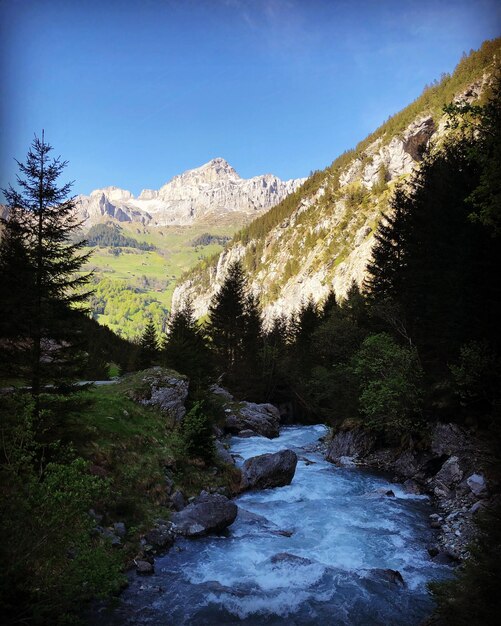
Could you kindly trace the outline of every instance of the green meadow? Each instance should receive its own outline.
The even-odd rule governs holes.
[[[85,269],[93,272],[93,287],[95,291],[90,302],[93,315],[98,321],[123,336],[132,339],[139,337],[149,319],[153,320],[159,332],[164,332],[174,289],[179,278],[200,261],[222,251],[223,247],[215,243],[193,246],[191,242],[204,233],[231,236],[241,225],[225,225],[215,226],[200,224],[188,226],[146,227],[136,224],[121,225],[124,235],[155,246],[155,251],[146,251],[130,247],[98,247],[86,248],[92,255]]]

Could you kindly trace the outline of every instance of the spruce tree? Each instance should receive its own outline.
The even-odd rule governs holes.
[[[246,283],[241,263],[237,261],[230,265],[225,280],[220,289],[212,299],[209,309],[209,319],[207,325],[207,332],[218,372],[226,376],[226,381],[234,390],[242,394],[249,393],[257,393],[255,386],[256,380],[257,356],[261,348],[261,323],[257,299],[250,295],[246,295]]]
[[[159,356],[159,346],[156,329],[152,320],[150,319],[146,326],[139,343],[140,347],[139,363],[140,369],[146,369],[156,364]]]
[[[191,301],[187,300],[180,309],[174,312],[169,320],[166,339],[163,345],[161,357],[166,366],[170,367],[183,374],[187,375],[190,380],[190,389],[200,390],[206,386],[212,377],[211,356],[205,341],[201,327],[196,322]]]
[[[23,355],[25,368],[15,373],[30,382],[37,412],[39,408],[39,396],[45,385],[52,383],[58,385],[65,384],[75,376],[80,365],[79,350],[81,339],[77,320],[83,309],[83,304],[88,295],[84,289],[90,276],[81,271],[89,255],[81,253],[84,241],[75,242],[73,237],[81,225],[76,214],[74,201],[69,196],[72,182],[58,187],[58,180],[67,164],[60,157],[50,158],[52,147],[46,142],[42,131],[42,138],[35,137],[24,163],[18,162],[20,174],[17,178],[17,190],[11,186],[3,191],[7,201],[8,215],[2,222],[4,229],[4,241],[1,252],[1,267],[10,274],[2,282],[20,279],[28,281],[12,293],[5,293],[7,306],[12,305],[13,322],[1,331],[14,336],[18,353]]]

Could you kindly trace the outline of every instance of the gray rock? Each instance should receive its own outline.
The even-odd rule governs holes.
[[[110,542],[113,547],[117,547],[121,546],[122,543],[120,537],[115,534],[111,529],[105,528],[106,529],[102,529],[101,534],[104,538]]]
[[[329,443],[326,455],[327,460],[340,465],[342,457],[350,457],[353,459],[362,458],[371,451],[374,445],[374,438],[369,434],[361,431],[352,430],[342,431],[336,434]]]
[[[404,478],[410,478],[416,474],[419,470],[419,466],[414,455],[410,450],[406,450],[397,459],[394,464],[394,471]]]
[[[483,475],[474,473],[466,479],[467,484],[474,495],[478,497],[482,496],[487,494],[487,485],[485,479]]]
[[[389,497],[395,497],[395,493],[392,490],[385,487],[381,487],[377,489],[372,493],[379,495],[383,495]]]
[[[463,478],[463,472],[460,467],[459,457],[455,456],[452,456],[444,463],[442,467],[436,475],[434,479],[438,487],[444,487],[449,490],[453,488],[460,483]]]
[[[234,465],[234,461],[233,458],[222,442],[216,439],[215,443],[215,447],[216,457],[222,462],[227,464]]]
[[[236,436],[243,438],[248,438],[252,437],[259,436],[254,430],[248,429],[244,429],[235,434],[237,435]]]
[[[242,402],[236,407],[228,407],[225,423],[225,428],[227,432],[241,435],[241,431],[250,430],[256,434],[271,438],[277,437],[279,433],[280,415],[278,409],[274,406],[270,404],[259,404],[248,402]]]
[[[433,561],[440,564],[445,565],[453,565],[457,564],[458,559],[456,555],[451,552],[447,551],[440,551],[433,556]]]
[[[217,594],[222,593],[230,595],[237,597],[244,597],[248,595],[252,591],[244,589],[235,587],[229,587],[222,584],[217,581],[206,581],[200,585],[208,592]]]
[[[146,533],[145,538],[148,544],[152,546],[156,550],[167,550],[174,544],[174,533],[172,529],[172,524],[166,524],[164,525],[160,525]]]
[[[214,394],[221,397],[225,400],[229,401],[233,401],[234,400],[234,396],[226,389],[216,384],[214,384],[210,387],[210,391]]]
[[[483,500],[479,500],[472,505],[469,510],[470,513],[475,514],[488,508],[489,504],[488,501]]]
[[[421,488],[419,484],[415,481],[411,479],[407,479],[403,484],[403,488],[405,493],[408,494],[413,494],[417,495],[421,494]]]
[[[154,565],[151,563],[147,561],[143,560],[136,560],[135,562],[136,568],[136,572],[140,575],[150,575],[154,573]]]
[[[174,532],[190,537],[195,537],[204,535],[214,532],[222,531],[233,523],[238,513],[238,508],[231,500],[220,494],[211,494],[203,493],[196,498],[186,507],[182,510],[173,514],[171,520],[174,525]]]
[[[126,533],[127,533],[125,524],[122,522],[113,523],[114,533],[120,537],[125,537]]]
[[[444,523],[444,519],[438,514],[431,514],[429,517],[430,521],[430,525],[432,529],[433,528],[437,529],[442,527]]]
[[[186,506],[185,499],[181,491],[177,490],[170,496],[170,501],[176,511],[180,511]]]
[[[386,582],[396,586],[405,587],[405,582],[400,572],[397,570],[378,568],[372,568],[374,569],[366,570],[365,574],[367,578],[378,581]]]
[[[272,453],[264,454],[247,459],[242,466],[242,489],[263,489],[284,486],[290,484],[294,475],[297,463],[297,455],[291,450],[283,450],[276,453]]]
[[[464,431],[457,424],[451,424],[437,423],[432,433],[431,450],[435,456],[451,455],[463,451],[467,442],[467,437]]]
[[[141,404],[149,406],[156,406],[162,411],[168,414],[178,421],[182,419],[186,412],[185,403],[188,393],[189,382],[188,378],[171,370],[157,367],[145,371],[143,378],[146,388],[141,391],[138,400]]]
[[[271,564],[278,564],[285,563],[295,565],[309,565],[315,562],[312,560],[289,553],[285,552],[281,552],[283,553],[278,553],[272,556],[270,560]]]
[[[338,465],[342,467],[353,467],[357,464],[356,463],[353,457],[347,456],[340,456],[338,460]]]
[[[432,545],[427,548],[428,553],[432,558],[438,555],[440,551],[438,547],[436,545]]]

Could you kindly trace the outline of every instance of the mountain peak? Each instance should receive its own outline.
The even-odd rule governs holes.
[[[191,170],[191,172],[204,173],[209,173],[209,177],[212,179],[215,175],[218,177],[225,177],[240,178],[236,171],[223,157],[217,157],[212,159],[208,162],[198,168]]]

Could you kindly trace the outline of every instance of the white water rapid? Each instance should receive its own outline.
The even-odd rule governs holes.
[[[298,453],[299,461],[291,486],[245,493],[235,500],[240,509],[237,519],[224,535],[177,542],[168,554],[156,560],[154,576],[141,579],[124,592],[121,607],[106,624],[146,624],[154,626],[173,626],[266,625],[270,626],[385,625],[417,625],[430,613],[432,606],[425,586],[428,581],[448,575],[448,568],[431,562],[426,546],[433,540],[427,519],[431,509],[426,497],[405,495],[399,485],[356,468],[339,468],[325,461],[322,455],[314,450],[316,441],[327,432],[324,426],[284,427],[277,439],[269,440],[262,437],[232,438],[231,453],[240,455],[239,463],[252,456],[289,448]],[[399,570],[406,586],[388,580],[384,569]],[[394,491],[395,497],[383,495],[381,489]]]

